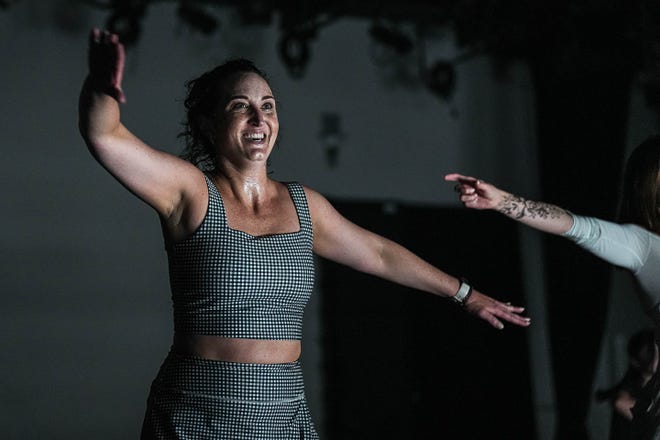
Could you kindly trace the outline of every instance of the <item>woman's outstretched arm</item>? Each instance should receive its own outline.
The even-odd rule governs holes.
[[[455,298],[465,293],[461,280],[444,272],[425,261],[404,247],[386,238],[355,225],[338,213],[324,197],[312,190],[306,189],[314,227],[314,250],[316,254],[347,266],[359,271],[375,275],[393,282],[447,298]],[[502,329],[505,322],[525,327],[530,324],[530,319],[520,315],[525,309],[498,301],[476,290],[472,291],[463,304],[467,311],[485,321],[495,328]]]
[[[493,185],[473,177],[453,173],[445,176],[445,180],[457,182],[455,189],[460,193],[460,200],[468,208],[483,210],[493,210],[501,213],[524,224],[544,232],[561,235],[567,232],[573,224],[573,219],[572,215],[560,207],[547,203],[529,200],[499,189]]]
[[[631,224],[622,225],[592,217],[575,215],[557,206],[546,203],[528,200],[501,190],[493,185],[471,177],[458,174],[445,175],[445,180],[457,182],[456,189],[460,195],[460,199],[466,207],[476,209],[489,209],[497,211],[524,224],[544,232],[560,235],[572,241],[589,252],[610,263],[636,273],[647,265],[647,261],[659,261],[658,247],[650,245],[652,241],[657,242],[657,236],[639,226]]]

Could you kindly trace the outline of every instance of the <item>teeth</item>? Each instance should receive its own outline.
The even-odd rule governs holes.
[[[262,133],[250,133],[244,135],[244,138],[249,139],[255,140],[259,140],[264,139],[265,135]]]

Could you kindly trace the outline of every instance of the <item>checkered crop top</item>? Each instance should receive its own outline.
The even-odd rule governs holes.
[[[300,228],[298,232],[257,236],[229,228],[222,198],[212,181],[206,176],[209,196],[207,213],[202,223],[192,236],[180,242],[167,246],[173,306],[175,331],[179,333],[242,338],[296,340],[302,339],[302,320],[304,308],[311,294],[314,282],[314,263],[312,249],[312,225],[304,189],[299,183],[286,183],[297,212]]]

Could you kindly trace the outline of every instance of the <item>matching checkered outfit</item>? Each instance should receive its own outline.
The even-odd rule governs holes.
[[[312,250],[312,225],[304,190],[300,184],[288,183],[287,188],[297,211],[300,227],[298,232],[256,236],[228,227],[225,207],[216,186],[206,177],[209,195],[208,209],[204,220],[195,234],[181,242],[167,245],[172,293],[175,331],[179,334],[213,335],[238,338],[295,340],[302,339],[302,320],[304,308],[311,294],[314,282],[314,262]],[[305,398],[302,374],[299,362],[280,364],[248,364],[218,361],[170,353],[153,382],[142,432],[142,439],[269,439],[319,439],[310,417]]]

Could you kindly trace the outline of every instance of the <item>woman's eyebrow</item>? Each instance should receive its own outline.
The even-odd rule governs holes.
[[[234,96],[230,96],[229,100],[240,99],[249,99],[248,96],[244,95],[232,95]],[[265,95],[260,99],[265,100],[271,99],[275,100],[274,96],[270,95]]]

